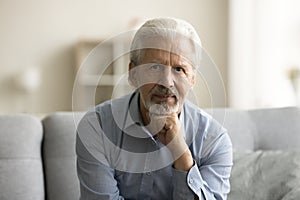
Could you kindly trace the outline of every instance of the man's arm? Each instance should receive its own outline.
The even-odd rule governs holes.
[[[174,186],[173,196],[177,199],[205,199],[209,200],[218,199],[222,200],[227,198],[227,194],[230,188],[229,181],[232,163],[232,147],[230,139],[227,133],[225,132],[219,135],[210,141],[209,148],[211,149],[205,158],[201,158],[201,163],[194,161],[191,153],[185,142],[183,135],[180,131],[180,123],[176,114],[167,117],[164,128],[158,135],[159,138],[162,143],[168,146],[174,158],[173,182]]]
[[[80,195],[81,193],[80,199],[82,200],[101,199],[105,200],[116,199],[120,200],[125,198],[119,196],[119,192],[116,181],[114,178],[114,170],[103,164],[95,161],[91,161],[91,159],[86,157],[86,154],[84,158],[78,155],[77,158],[77,170],[78,176],[80,183]]]
[[[90,114],[89,116],[85,116],[81,121],[77,129],[76,145],[77,163],[77,174],[79,179],[80,185],[81,200],[85,200],[98,199],[108,200],[113,199],[120,200],[125,199],[119,195],[119,190],[117,186],[117,182],[114,177],[115,171],[109,166],[108,162],[104,153],[103,142],[101,138],[101,134],[97,133],[100,129],[98,120],[95,114]]]
[[[178,170],[174,169],[174,182],[173,180],[174,188],[174,196],[179,196],[185,192],[186,196],[181,199],[191,199],[194,197],[186,191],[190,191],[200,199],[212,200],[216,199],[219,200],[223,200],[227,199],[227,195],[230,190],[230,185],[229,180],[232,164],[232,152],[231,143],[229,137],[227,133],[223,133],[212,145],[211,143],[212,151],[205,158],[201,158],[200,162],[195,161],[193,167],[188,171]]]

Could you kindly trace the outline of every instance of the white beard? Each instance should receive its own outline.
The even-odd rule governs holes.
[[[179,105],[178,100],[175,105],[171,106],[166,102],[164,102],[160,104],[155,104],[151,102],[146,102],[146,107],[151,115],[167,116],[173,113],[177,113],[179,109]]]

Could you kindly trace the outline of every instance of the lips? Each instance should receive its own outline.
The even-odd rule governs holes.
[[[175,101],[176,97],[175,95],[158,94],[153,94],[153,96],[151,97],[155,98],[153,99],[161,102],[166,102]]]

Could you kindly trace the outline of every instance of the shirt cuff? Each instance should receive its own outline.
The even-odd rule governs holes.
[[[201,200],[201,189],[203,186],[203,181],[198,168],[196,164],[195,165],[196,161],[190,170],[189,171],[185,171],[174,169],[173,170],[173,189],[174,187],[173,196],[178,198],[176,199],[194,199],[195,193]]]
[[[187,177],[187,182],[190,189],[200,198],[201,196],[201,188],[203,188],[203,180],[198,167],[195,163],[192,168],[189,171]]]

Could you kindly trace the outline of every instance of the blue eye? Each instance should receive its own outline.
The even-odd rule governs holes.
[[[158,64],[153,64],[155,65],[151,65],[150,68],[152,70],[158,71],[162,70],[163,66]]]

